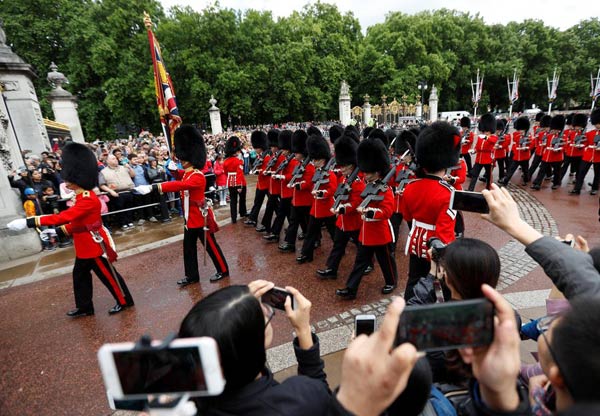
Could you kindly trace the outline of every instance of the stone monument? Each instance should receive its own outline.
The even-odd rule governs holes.
[[[209,108],[209,112],[211,127],[211,131],[213,135],[219,134],[223,132],[221,121],[220,109],[216,105],[217,101],[212,94],[209,102],[212,106]]]
[[[77,110],[77,98],[63,88],[62,84],[68,84],[68,80],[65,75],[57,71],[58,67],[53,61],[50,66],[51,72],[48,73],[47,80],[53,88],[48,97],[51,103],[56,122],[62,123],[68,126],[70,130],[70,135],[73,141],[84,143],[85,141]]]
[[[369,102],[370,98],[369,94],[365,94],[364,99],[364,103],[362,107],[363,109],[363,124],[367,126],[370,125],[371,121],[371,106]]]
[[[341,124],[345,126],[350,124],[352,118],[351,115],[351,98],[349,90],[349,86],[344,79],[341,84],[339,99],[339,116]]]
[[[21,149],[28,150],[38,154],[50,148],[50,141],[43,120],[42,114],[32,80],[37,77],[30,65],[26,63],[6,45],[6,36],[4,32],[2,23],[0,20],[0,82],[3,86],[3,94],[5,101],[8,115],[12,122]]]
[[[437,121],[438,117],[438,101],[437,88],[433,84],[429,98],[429,119],[432,123],[433,122]]]

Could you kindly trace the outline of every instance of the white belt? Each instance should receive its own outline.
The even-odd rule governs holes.
[[[228,176],[234,176],[238,174],[235,172],[228,172]]]
[[[436,226],[431,224],[424,223],[419,221],[413,220],[413,226],[421,228],[432,231],[436,230]]]

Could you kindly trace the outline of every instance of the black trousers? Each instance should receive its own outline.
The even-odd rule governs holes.
[[[599,185],[600,181],[600,163],[596,163],[586,162],[582,161],[580,165],[579,170],[576,177],[576,182],[574,190],[581,191],[586,175],[592,165],[594,170],[594,177],[592,183],[592,190],[598,190]]]
[[[530,166],[529,173],[529,178],[533,178],[535,171],[538,167],[542,161],[542,156],[538,156],[537,153],[533,158],[533,160]],[[548,166],[546,166],[546,176],[550,176],[551,174],[551,168]]]
[[[237,187],[229,187],[230,203],[230,210],[232,223],[236,223],[237,219],[238,205],[238,198],[239,200],[239,215],[243,217],[247,215],[246,202],[246,196],[247,190],[246,186],[239,186]]]
[[[465,227],[463,215],[461,211],[457,211],[457,212],[454,231],[456,236],[457,235],[459,234],[463,235],[465,230]]]
[[[473,191],[474,190],[480,174],[482,169],[485,169],[486,185],[486,189],[490,189],[492,173],[492,165],[488,164],[482,165],[484,164],[475,163],[471,173],[472,177],[469,186],[468,191]]]
[[[301,254],[311,260],[313,259],[313,255],[315,243],[319,238],[321,234],[321,228],[324,224],[332,239],[334,239],[336,227],[335,225],[336,217],[332,216],[323,218],[316,218],[311,215],[309,217],[308,230],[302,245]]]
[[[392,251],[394,254],[399,236],[399,229],[403,218],[402,214],[398,213],[393,213],[391,217],[390,216],[390,220],[392,227],[393,232],[395,237],[393,242],[391,243],[392,245]]]
[[[329,255],[326,262],[326,267],[333,270],[337,272],[339,265],[344,254],[347,246],[348,242],[352,239],[358,247],[359,230],[351,231],[344,231],[336,227],[332,250]]]
[[[466,166],[467,170],[467,174],[470,174],[470,172],[472,168],[472,161],[470,152],[465,154],[462,154],[460,155],[465,161]]]
[[[144,195],[137,194],[133,193],[133,203],[135,207],[152,204],[153,202],[153,194],[151,193]],[[141,219],[145,219],[147,220],[154,215],[153,212],[153,207],[149,206],[149,207],[142,208],[138,210],[138,217]]]
[[[553,185],[559,186],[561,182],[561,170],[562,162],[554,162],[550,163],[546,162],[542,162],[538,173],[533,183],[533,184],[540,187],[545,177],[548,176],[548,171],[551,171],[551,174],[553,174]]]
[[[513,160],[507,172],[506,178],[505,178],[504,182],[507,183],[509,182],[519,166],[520,166],[523,173],[523,180],[526,184],[530,179],[529,174],[529,160],[515,161]]]
[[[116,198],[109,195],[109,201],[108,203],[109,211],[116,211],[124,209],[131,208],[133,201],[133,197],[131,192],[120,192]],[[119,226],[123,226],[133,222],[132,211],[126,211],[121,213],[115,214],[116,220]]]
[[[184,228],[183,251],[185,276],[192,280],[199,280],[197,243],[198,239],[204,245],[204,229],[202,228]],[[224,273],[229,273],[228,265],[222,251],[215,238],[213,233],[207,232],[206,237],[206,246],[205,248],[213,263],[217,272]]]
[[[157,202],[159,203],[159,207],[162,219],[166,220],[170,219],[170,216],[167,203],[167,194],[159,193],[153,193],[153,202]]]
[[[499,169],[498,174],[498,179],[500,180],[504,178],[506,173],[506,169],[508,168],[508,159],[504,158],[500,158],[502,159],[496,159],[498,168]]]
[[[562,166],[561,175],[561,180],[563,179],[570,167],[570,172],[571,174],[575,174],[578,172],[580,165],[582,161],[582,157],[580,156],[575,157],[571,156],[565,156],[565,159]]]
[[[286,234],[284,239],[287,244],[295,245],[296,240],[299,226],[303,231],[305,235],[308,229],[309,215],[311,206],[292,206],[291,209],[290,219]]]
[[[252,208],[249,215],[249,220],[256,222],[258,221],[258,216],[261,208],[263,204],[264,200],[267,195],[267,190],[262,190],[256,189],[255,196]]]
[[[102,256],[84,259],[80,258],[76,258],[73,270],[73,283],[75,302],[77,308],[84,310],[89,310],[93,309],[93,288],[91,271],[93,270],[96,275],[109,291],[119,305],[133,304],[133,300],[126,284],[121,275],[114,268],[115,276],[111,273],[111,267],[107,259]]]
[[[276,217],[271,228],[271,233],[279,236],[283,227],[284,222],[287,217],[289,224],[290,222],[291,210],[291,206],[292,198],[281,198],[277,211]]]
[[[263,217],[260,223],[265,227],[267,232],[270,232],[272,227],[273,215],[277,208],[279,203],[280,197],[279,195],[268,194],[268,198],[267,203]]]
[[[420,278],[427,276],[430,270],[431,266],[430,261],[424,258],[419,257],[415,255],[411,254],[409,258],[409,268],[407,285],[404,294],[404,299],[409,300],[413,295],[413,291],[414,287]]]
[[[359,244],[358,250],[353,269],[350,274],[346,284],[346,287],[356,292],[363,276],[365,269],[372,264],[373,255],[375,255],[383,273],[384,280],[386,285],[397,285],[397,270],[396,263],[392,254],[392,248],[390,244],[374,246],[366,246]]]

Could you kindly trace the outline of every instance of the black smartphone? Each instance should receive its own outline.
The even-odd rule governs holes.
[[[440,351],[471,346],[481,346],[490,344],[493,340],[494,330],[494,308],[491,302],[484,298],[423,305],[407,306],[401,316],[396,336],[395,345],[410,341],[419,351]]]
[[[365,314],[361,315],[357,315],[355,318],[355,336],[358,336],[362,334],[371,335],[375,330],[376,323],[376,319],[375,315],[371,314]]]
[[[450,202],[450,208],[456,210],[480,213],[489,213],[489,207],[482,193],[477,192],[463,191],[457,191],[455,190],[452,194]]]
[[[284,289],[277,287],[275,287],[264,294],[263,294],[261,298],[261,302],[269,305],[275,308],[280,310],[285,311],[285,302],[287,297],[290,297],[291,301],[291,305],[292,309],[295,309],[294,298],[292,294]]]
[[[571,247],[574,247],[575,245],[575,241],[573,240],[562,240],[562,244],[563,243]]]

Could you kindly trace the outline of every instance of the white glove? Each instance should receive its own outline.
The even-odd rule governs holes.
[[[137,185],[139,186],[132,188],[139,194],[144,195],[149,194],[152,190],[152,185]]]
[[[178,170],[177,164],[172,160],[171,159],[167,165],[167,169],[169,170],[174,171]]]
[[[20,231],[26,228],[27,228],[27,220],[25,219],[16,219],[7,224],[7,228],[13,231]]]
[[[56,236],[57,234],[56,230],[54,228],[50,228],[45,230],[44,230],[39,234],[44,234],[50,236]]]

